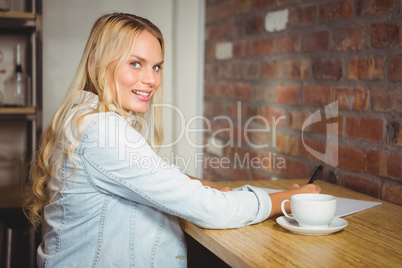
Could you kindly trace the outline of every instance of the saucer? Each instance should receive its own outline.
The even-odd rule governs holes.
[[[321,235],[328,235],[332,233],[334,233],[341,230],[347,226],[348,225],[347,221],[341,218],[337,217],[334,218],[327,228],[320,228],[314,229],[316,228],[299,227],[297,221],[288,218],[284,216],[283,216],[276,218],[276,222],[284,228],[294,233],[302,235],[312,235],[316,236]]]

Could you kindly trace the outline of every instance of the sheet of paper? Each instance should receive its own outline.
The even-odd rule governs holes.
[[[336,216],[338,217],[342,217],[367,209],[380,205],[381,205],[381,202],[364,201],[362,200],[350,199],[337,197],[338,202],[337,203],[337,207]],[[254,188],[259,188],[270,194],[282,191],[282,190],[273,189],[267,188],[256,187]]]
[[[380,202],[376,202],[359,200],[343,198],[338,197],[336,216],[338,217],[342,217],[367,209],[383,204]]]

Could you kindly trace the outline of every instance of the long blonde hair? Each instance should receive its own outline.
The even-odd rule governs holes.
[[[35,227],[39,226],[43,220],[43,209],[49,202],[50,196],[48,185],[53,173],[57,175],[57,171],[61,164],[60,160],[55,163],[52,159],[60,142],[66,138],[65,124],[69,113],[73,106],[83,102],[81,94],[85,91],[93,93],[99,97],[98,107],[91,112],[108,112],[112,110],[122,116],[136,129],[141,130],[141,119],[153,123],[153,134],[149,142],[154,149],[160,144],[163,138],[161,109],[148,109],[147,114],[133,114],[129,111],[124,110],[116,99],[108,78],[108,68],[112,62],[117,62],[114,71],[115,82],[117,71],[128,60],[131,48],[136,37],[143,31],[147,31],[157,38],[161,46],[163,58],[164,56],[164,41],[161,31],[147,19],[130,14],[120,13],[102,15],[94,24],[78,67],[69,89],[62,103],[41,138],[38,155],[32,162],[30,173],[30,183],[27,196],[24,203],[24,213]],[[78,129],[78,141],[82,134],[82,119],[87,113],[72,121],[74,129]],[[162,97],[162,91],[161,86],[153,95],[150,105],[161,103]],[[68,157],[76,144],[72,143],[68,145]]]

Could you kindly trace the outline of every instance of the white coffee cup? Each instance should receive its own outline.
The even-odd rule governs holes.
[[[337,205],[337,198],[334,196],[323,194],[295,194],[297,195],[292,195],[290,199],[284,200],[281,205],[282,211],[287,218],[293,219],[297,221],[300,227],[307,228],[327,228],[335,216]],[[286,202],[290,202],[291,205],[292,215],[290,215],[286,212],[285,207]]]

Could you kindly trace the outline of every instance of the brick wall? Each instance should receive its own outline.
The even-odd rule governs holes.
[[[205,73],[205,151],[204,178],[215,180],[250,180],[310,177],[317,165],[322,162],[325,167],[322,179],[360,192],[402,205],[402,0],[206,0]]]

